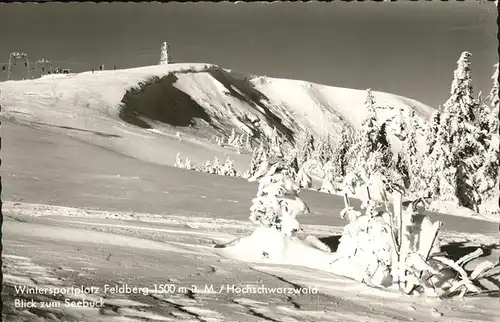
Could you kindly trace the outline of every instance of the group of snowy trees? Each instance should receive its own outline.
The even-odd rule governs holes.
[[[283,150],[278,141],[263,142],[253,150],[249,173],[250,177],[258,172],[260,167],[275,155],[282,155],[292,170],[291,176],[301,188],[310,188],[313,174],[323,177],[323,184],[320,190],[331,193],[346,186],[354,187],[363,183],[369,184],[374,177],[382,177],[389,192],[393,189],[403,190],[411,197],[423,197],[432,202],[451,202],[477,211],[494,197],[499,195],[499,152],[498,115],[499,111],[498,84],[498,64],[495,65],[493,87],[487,98],[475,97],[471,83],[470,62],[470,53],[464,52],[460,57],[451,88],[451,95],[442,108],[438,109],[426,125],[416,114],[414,110],[406,111],[396,121],[389,119],[382,121],[377,115],[378,106],[372,91],[368,88],[365,105],[368,115],[357,131],[345,125],[336,141],[331,135],[315,136],[306,129],[298,136],[294,149]],[[388,135],[390,129],[402,143],[399,153],[392,149]]]
[[[243,174],[235,170],[234,163],[232,159],[228,156],[224,163],[221,163],[216,156],[212,162],[208,161],[200,165],[196,165],[192,163],[188,157],[183,160],[179,152],[176,157],[176,161],[174,166],[180,168],[189,170],[193,170],[213,174],[227,176],[242,177]]]
[[[261,140],[258,147],[253,148],[250,166],[248,173],[249,177],[254,177],[259,175],[259,173],[267,171],[267,167],[271,164],[276,163],[279,159],[285,168],[286,175],[294,179],[296,179],[299,172],[297,149],[290,147],[286,148],[284,144],[284,139],[274,127],[272,135],[268,138]]]
[[[391,188],[404,189],[408,195],[415,197],[423,197],[430,201],[441,202],[449,201],[479,212],[481,205],[491,202],[493,197],[499,195],[499,152],[498,115],[499,111],[498,84],[498,64],[496,64],[493,79],[493,87],[487,98],[475,97],[471,83],[470,62],[470,53],[464,51],[458,62],[451,88],[451,95],[442,108],[438,109],[424,127],[413,109],[407,112],[391,128],[401,142],[401,148],[398,153],[394,153],[388,138],[389,120],[381,121],[377,116],[378,107],[372,91],[368,88],[365,105],[368,115],[356,132],[346,126],[341,131],[339,139],[335,142],[329,135],[316,138],[307,130],[298,138],[296,146],[296,158],[300,175],[299,182],[305,176],[310,176],[313,171],[324,176],[322,190],[330,193],[343,187],[369,183],[375,176],[381,176],[390,192]],[[425,149],[417,141],[425,139]],[[259,157],[263,152],[259,150],[254,156]],[[255,167],[252,159],[251,171]],[[302,183],[300,187],[309,187]]]
[[[460,57],[451,88],[451,95],[442,108],[434,113],[427,132],[427,149],[424,156],[424,163],[422,169],[426,195],[436,201],[450,201],[474,210],[479,211],[480,206],[499,196],[499,143],[498,122],[499,110],[498,87],[498,64],[495,65],[495,71],[493,77],[493,86],[490,93],[486,99],[474,96],[471,79],[470,60],[471,53],[465,52]]]
[[[222,147],[226,146],[234,147],[238,149],[238,151],[244,150],[245,151],[252,151],[252,140],[249,134],[247,133],[241,134],[237,134],[235,130],[233,128],[229,137],[226,139],[223,137],[214,137],[215,141],[218,145]]]

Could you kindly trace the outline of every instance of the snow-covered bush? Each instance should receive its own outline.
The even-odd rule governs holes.
[[[346,208],[342,210],[341,217],[347,219],[348,223],[345,227],[332,266],[342,262],[345,270],[341,273],[370,285],[390,287],[397,287],[406,294],[422,293],[434,296],[451,296],[459,293],[460,297],[469,292],[480,292],[479,283],[480,278],[486,276],[488,271],[500,265],[487,261],[480,263],[470,275],[465,272],[463,265],[482,254],[481,248],[455,262],[442,254],[439,244],[439,235],[442,223],[438,221],[433,223],[417,206],[423,201],[419,198],[413,202],[403,211],[401,203],[403,197],[398,191],[393,194],[394,206],[392,211],[387,200],[387,192],[382,181],[378,181],[379,189],[383,192],[380,200],[371,199],[369,192],[367,200],[363,203],[364,213],[351,207],[346,196]]]

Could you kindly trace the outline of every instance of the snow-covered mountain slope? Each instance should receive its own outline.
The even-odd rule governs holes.
[[[249,155],[219,147],[211,141],[214,136],[228,136],[233,128],[239,133],[247,132],[257,138],[271,135],[274,127],[290,141],[305,127],[317,134],[339,132],[342,124],[358,127],[367,114],[364,104],[366,91],[325,86],[301,81],[244,75],[209,64],[171,64],[120,70],[92,72],[64,75],[47,75],[38,79],[0,83],[2,114],[7,117],[39,127],[46,127],[129,156],[156,163],[170,165],[174,163],[177,151],[198,163],[216,156],[220,158],[230,155],[235,161],[235,167],[243,171],[248,165]],[[408,111],[413,108],[423,121],[430,116],[432,109],[424,104],[400,96],[379,92],[373,92],[378,105],[394,107],[378,110],[378,118],[385,119],[399,115],[401,109]]]

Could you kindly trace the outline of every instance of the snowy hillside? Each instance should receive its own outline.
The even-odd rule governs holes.
[[[367,114],[364,105],[365,91],[325,86],[301,81],[242,75],[210,64],[169,64],[120,70],[91,72],[65,75],[47,75],[38,79],[0,83],[2,115],[29,125],[62,132],[79,139],[130,156],[153,163],[173,165],[177,151],[197,163],[217,156],[222,159],[229,154],[234,160],[237,169],[244,170],[248,165],[249,155],[217,146],[212,140],[214,136],[228,137],[233,128],[238,133],[249,133],[257,140],[263,136],[271,136],[274,127],[290,142],[302,128],[308,128],[315,134],[329,133],[338,134],[343,123],[357,128]],[[379,119],[387,119],[399,115],[399,109],[407,110],[414,109],[423,120],[430,116],[431,108],[414,100],[386,93],[373,92],[378,105],[394,107],[377,110]]]

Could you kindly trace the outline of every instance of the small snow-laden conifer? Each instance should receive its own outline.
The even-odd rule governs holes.
[[[244,141],[243,146],[247,151],[252,151],[252,145],[250,135],[247,133],[245,133]]]
[[[209,160],[207,160],[204,164],[202,168],[204,172],[209,173],[213,173],[213,169]]]
[[[226,159],[224,164],[222,168],[222,174],[226,176],[236,176],[236,172],[234,166],[233,160],[228,156]]]
[[[399,172],[407,175],[407,177],[409,184],[409,191],[412,193],[417,193],[425,189],[425,185],[422,180],[422,166],[423,156],[419,152],[417,148],[417,132],[412,121],[414,115],[410,115],[409,123],[406,126],[406,137],[402,145],[401,154],[404,170]]]
[[[367,89],[366,92],[366,94],[365,107],[368,112],[370,118],[372,116],[375,117],[376,115],[376,109],[375,104],[376,104],[374,96],[371,89]]]
[[[190,159],[187,156],[184,162],[184,168],[188,170],[193,170],[194,168],[192,164]]]
[[[477,109],[478,105],[477,101],[473,94],[473,90],[471,78],[470,61],[471,54],[468,52],[463,52],[457,62],[458,66],[454,73],[454,78],[451,86],[450,97],[444,104],[444,112],[449,113],[455,116],[463,118],[467,122],[473,122],[475,119],[475,110]]]
[[[297,158],[299,166],[300,166],[305,162],[313,157],[315,144],[315,139],[312,133],[307,128],[301,132],[297,140],[296,149],[297,147]]]
[[[433,114],[431,118],[430,122],[426,128],[425,133],[426,131],[426,153],[425,151],[426,156],[430,155],[432,153],[437,140],[440,129],[441,117],[442,113],[438,108]]]
[[[212,163],[213,174],[216,174],[221,175],[222,173],[222,168],[219,160],[218,157],[215,157],[213,162]]]
[[[179,152],[178,154],[177,152],[175,164],[174,166],[180,168],[184,168],[184,163]]]
[[[310,174],[311,170],[312,160],[309,161],[304,163],[300,168],[297,174],[297,176],[296,181],[300,189],[301,188],[311,188],[312,186],[312,179]]]
[[[451,127],[452,116],[448,113],[442,113],[439,128],[436,136],[432,144],[432,150],[428,150],[424,163],[424,176],[427,188],[426,191],[427,196],[433,200],[449,201],[458,203],[458,185],[459,175],[458,170],[459,162],[455,148],[451,143],[453,138],[447,128]]]
[[[330,167],[334,178],[340,178],[345,176],[347,171],[348,159],[348,152],[350,148],[354,142],[354,131],[348,125],[343,125],[342,128],[339,141],[333,146],[332,155],[330,159],[332,163]]]
[[[283,144],[283,140],[279,134],[275,126],[273,129],[272,137],[270,138],[269,149],[269,155],[272,156],[279,158],[283,158],[284,157]]]
[[[394,135],[399,138],[399,139],[404,141],[406,139],[407,131],[407,125],[402,114],[402,110],[400,109],[399,108],[398,114],[394,116],[391,120],[391,129]]]
[[[243,149],[245,145],[245,138],[244,134],[241,134],[238,136],[237,143],[238,141],[237,146],[239,149]]]
[[[363,122],[360,129],[357,131],[355,143],[352,145],[347,154],[349,159],[348,170],[348,175],[360,178],[361,182],[371,183],[371,178],[380,175],[388,181],[387,186],[395,186],[404,187],[403,179],[400,173],[398,172],[392,157],[392,153],[386,135],[384,122],[380,128],[376,121],[376,117],[375,113],[370,113],[368,117]]]
[[[299,189],[293,180],[282,172],[287,166],[280,160],[275,163],[270,164],[269,170],[266,174],[259,178],[259,186],[257,196],[252,201],[250,220],[262,227],[274,228],[286,236],[294,236],[297,232],[301,230],[300,224],[296,218],[297,216],[309,213],[309,208],[298,195]]]
[[[236,135],[236,131],[235,133],[234,127],[231,131],[231,133],[229,137],[227,142],[229,143],[227,144],[233,146],[237,138]]]
[[[476,182],[477,190],[481,197],[482,201],[486,202],[491,201],[492,198],[497,198],[499,194],[500,174],[499,166],[500,168],[499,136],[499,117],[498,66],[498,62],[495,66],[495,71],[493,77],[493,86],[490,92],[489,97],[491,105],[487,114],[488,132],[484,143],[485,149],[485,153],[478,156],[480,165],[479,169],[476,174]]]
[[[500,100],[499,95],[499,79],[498,81],[499,73],[499,63],[494,64],[494,73],[492,77],[493,81],[493,85],[491,90],[490,91],[489,95],[489,99],[491,103],[491,106],[494,107],[498,108]]]
[[[489,128],[489,119],[490,109],[485,99],[481,96],[481,91],[476,99],[477,103],[477,107],[475,115],[475,120],[474,124],[479,130],[482,134],[482,144],[486,138],[486,137],[490,131]]]
[[[480,195],[481,201],[487,202],[492,200],[492,198],[498,198],[500,194],[499,186],[500,188],[500,155],[499,146],[500,144],[498,135],[492,135],[487,143],[488,143],[488,149],[484,155],[479,156],[480,167],[476,174],[475,181],[477,192]]]
[[[161,48],[160,59],[159,64],[161,65],[168,64],[171,62],[170,51],[170,46],[167,42],[163,42]]]
[[[319,137],[319,138],[315,143],[314,154],[314,158],[318,163],[319,165],[323,165],[327,163],[331,158],[333,153],[334,147],[334,143],[331,134],[324,134]]]
[[[324,168],[325,168],[321,186],[320,189],[321,192],[330,193],[334,193],[336,190],[335,183],[337,178],[341,178],[339,171],[339,167],[334,165],[334,162],[330,160],[325,164]]]
[[[499,107],[500,103],[499,92],[499,79],[498,81],[499,73],[499,63],[494,65],[495,69],[494,73],[492,77],[493,81],[493,85],[491,90],[489,94],[489,98],[491,105],[490,111],[488,119],[489,119],[489,124],[488,128],[489,128],[491,134],[495,134],[499,135]]]
[[[291,177],[291,178],[295,180],[297,176],[299,169],[297,158],[297,149],[293,147],[286,151],[283,160],[284,158],[284,162],[286,165],[287,175]]]
[[[384,152],[387,148],[383,146],[378,142],[380,134],[378,126],[376,122],[375,114],[371,113],[368,118],[363,121],[361,128],[357,131],[355,143],[351,147],[348,152],[349,163],[348,168],[348,172],[356,172],[364,181],[368,182],[371,175],[376,172],[380,172],[388,165],[383,162],[385,161]]]
[[[475,113],[479,104],[473,94],[470,73],[469,53],[464,51],[458,62],[451,88],[451,96],[444,105],[443,112],[440,119],[438,137],[439,145],[442,151],[437,151],[433,157],[436,162],[428,162],[428,166],[432,169],[429,177],[435,176],[442,181],[439,186],[450,186],[450,189],[441,189],[441,193],[432,197],[436,200],[443,200],[456,199],[459,205],[476,210],[478,205],[482,201],[478,189],[480,179],[476,176],[481,164],[479,156],[485,154],[485,131],[479,128]],[[442,173],[436,168],[440,166],[448,167]],[[456,197],[451,198],[452,191]]]
[[[252,176],[257,172],[260,167],[262,163],[268,160],[268,154],[267,150],[264,145],[263,141],[261,141],[259,147],[255,148],[253,151],[250,166],[249,172],[250,176]]]

